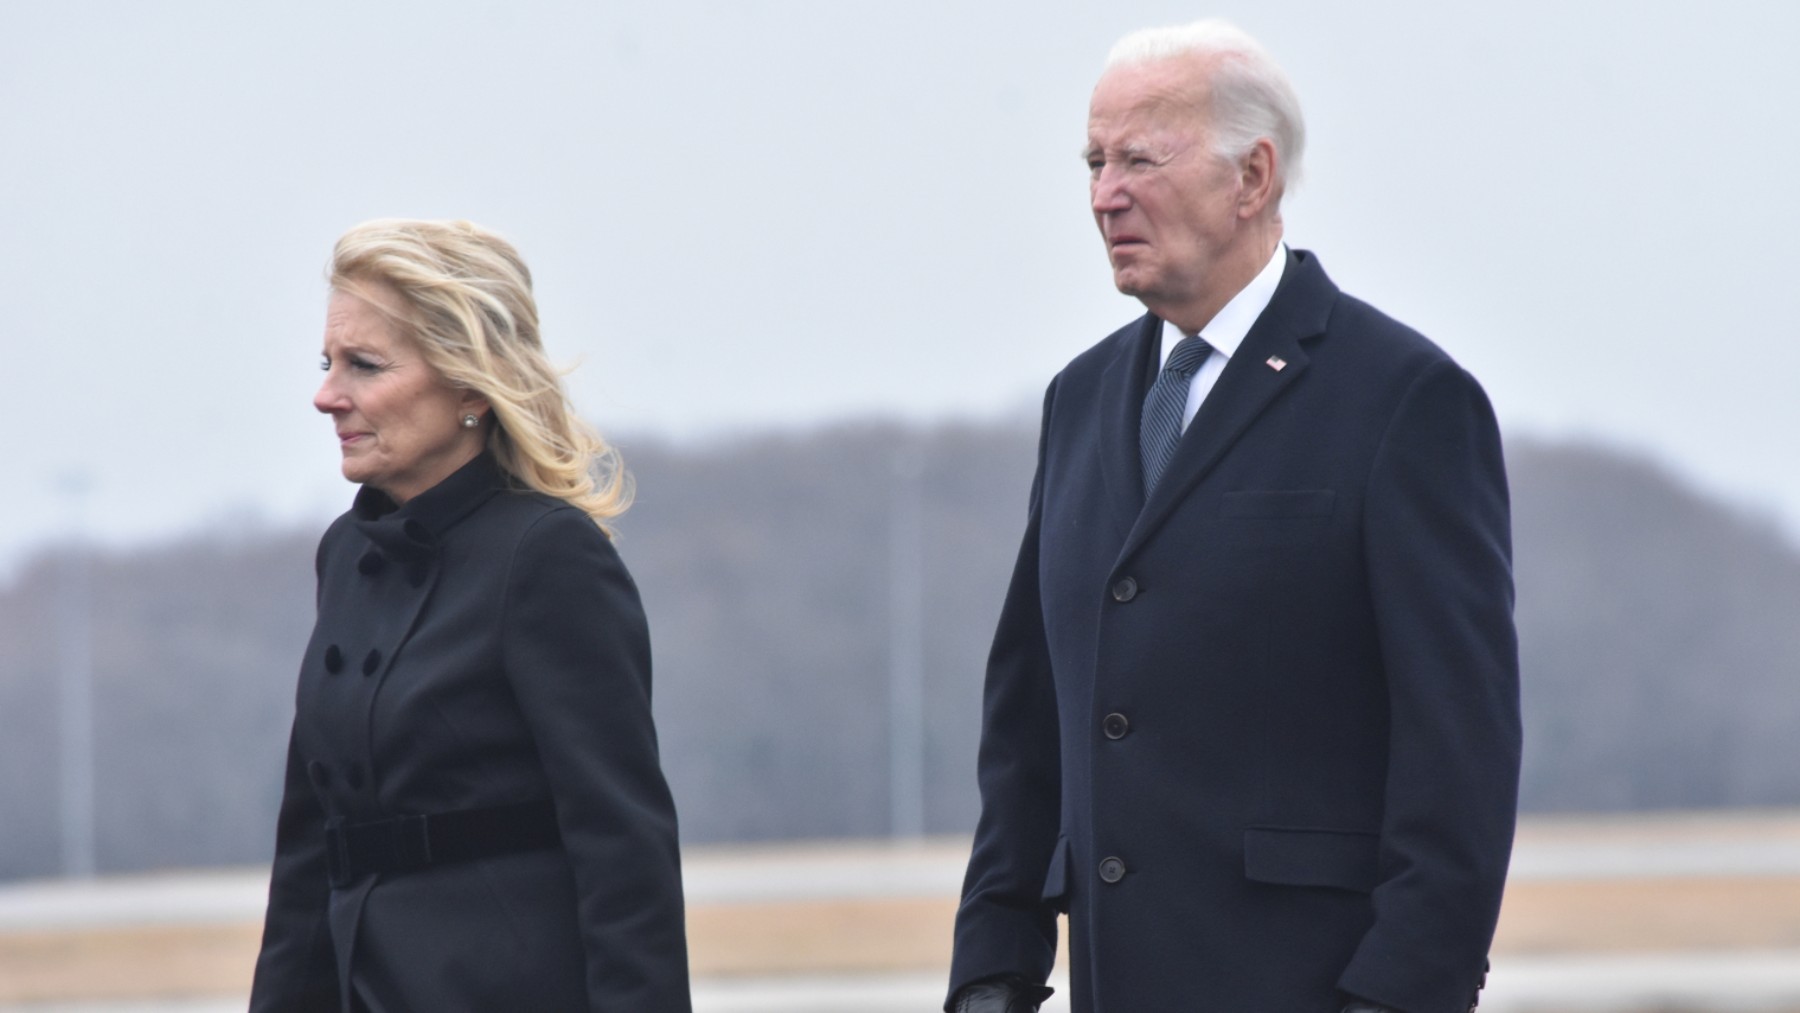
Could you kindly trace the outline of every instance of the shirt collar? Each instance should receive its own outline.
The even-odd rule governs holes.
[[[1250,329],[1268,306],[1282,278],[1287,261],[1287,248],[1284,242],[1278,242],[1273,254],[1263,269],[1223,307],[1199,333],[1217,356],[1227,359],[1234,354]],[[1160,362],[1165,362],[1176,344],[1187,336],[1170,322],[1162,321]]]

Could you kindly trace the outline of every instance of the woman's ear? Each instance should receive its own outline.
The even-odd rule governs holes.
[[[487,399],[475,391],[465,390],[461,395],[459,406],[460,414],[473,414],[485,420],[491,409],[491,405]]]

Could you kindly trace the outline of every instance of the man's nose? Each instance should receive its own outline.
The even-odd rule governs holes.
[[[1121,171],[1109,166],[1102,168],[1091,182],[1091,199],[1094,212],[1099,213],[1121,211],[1128,207],[1130,203],[1125,187]]]

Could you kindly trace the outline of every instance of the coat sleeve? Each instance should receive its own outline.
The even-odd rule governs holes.
[[[253,1013],[322,1013],[338,1010],[340,1001],[335,958],[327,921],[329,889],[324,848],[324,814],[290,736],[283,797],[278,817],[276,850],[261,948],[256,964],[249,1010]]]
[[[1057,846],[1060,821],[1061,787],[1058,713],[1039,590],[1039,540],[1045,450],[1055,386],[1047,391],[1027,524],[990,653],[986,673],[978,777],[982,806],[955,924],[954,951],[946,1010],[958,990],[972,982],[1009,973],[1037,983],[1047,979],[1054,961],[1057,934],[1055,905],[1043,896],[1049,866]]]
[[[265,926],[253,980],[249,1013],[326,1013],[340,1009],[339,981],[327,917],[330,890],[324,842],[324,812],[296,748],[294,731],[290,730]],[[322,589],[324,559],[339,525],[335,523],[322,538],[315,555],[315,580],[321,582],[315,596],[315,609]]]
[[[1341,989],[1411,1013],[1462,1013],[1475,991],[1498,916],[1515,823],[1521,739],[1517,646],[1514,628],[1508,496],[1497,423],[1487,399],[1472,377],[1447,360],[1428,368],[1413,382],[1389,425],[1372,468],[1365,504],[1365,559],[1389,695],[1389,759],[1374,921],[1339,981]]]
[[[690,1009],[684,920],[675,810],[660,765],[651,709],[651,675],[648,630],[636,587],[609,541],[583,512],[564,507],[545,514],[523,535],[509,574],[502,630],[503,667],[539,752],[550,785],[564,845],[573,867],[592,1010],[652,1010],[684,1013]]]

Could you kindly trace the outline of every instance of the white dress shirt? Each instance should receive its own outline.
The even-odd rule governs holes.
[[[1287,257],[1286,243],[1278,243],[1269,263],[1216,314],[1199,334],[1213,350],[1192,377],[1181,425],[1184,432],[1225,367],[1228,360],[1236,351],[1249,330],[1268,306],[1284,273]],[[1163,321],[1159,365],[1166,362],[1175,345],[1188,336],[1174,325]]]

